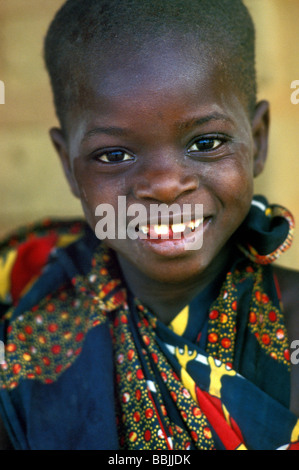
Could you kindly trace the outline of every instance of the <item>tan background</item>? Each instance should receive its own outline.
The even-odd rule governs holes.
[[[0,78],[5,84],[6,103],[0,107],[0,236],[26,222],[49,216],[74,216],[82,213],[79,202],[71,195],[63,176],[60,166],[48,137],[48,128],[56,123],[48,80],[44,67],[41,53],[43,37],[54,12],[61,6],[64,0],[0,0]],[[292,104],[290,98],[292,91],[290,85],[293,80],[299,80],[299,0],[246,0],[255,20],[257,32],[257,61],[259,88],[259,97],[268,99],[271,103],[272,115],[272,122],[268,163],[264,174],[256,180],[256,191],[265,194],[271,202],[278,202],[290,208],[299,221],[299,105]],[[299,268],[299,236],[298,234],[290,251],[280,259],[281,265]]]

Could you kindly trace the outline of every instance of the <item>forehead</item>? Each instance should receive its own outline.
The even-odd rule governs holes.
[[[135,52],[129,47],[110,48],[107,52],[103,51],[91,54],[83,70],[78,73],[78,95],[80,108],[90,105],[97,98],[103,100],[120,98],[142,99],[142,96],[149,93],[156,94],[163,92],[175,95],[179,92],[191,95],[197,95],[203,90],[212,90],[223,96],[233,91],[232,81],[227,68],[227,60],[214,56],[206,45],[199,46],[191,42],[167,41],[160,40],[159,42],[145,44]]]
[[[109,140],[108,135],[119,137],[118,144],[143,145],[151,139],[158,145],[175,140],[194,132],[195,127],[214,121],[218,122],[217,131],[233,131],[240,138],[251,134],[251,126],[247,107],[238,91],[223,69],[220,62],[212,59],[209,52],[204,48],[198,49],[188,54],[186,49],[172,45],[153,49],[148,48],[137,53],[126,50],[120,53],[100,55],[97,61],[95,56],[93,63],[84,69],[84,75],[79,82],[78,99],[69,112],[67,133],[70,153],[75,156],[80,149],[98,144],[97,136],[105,137],[105,145],[112,146],[116,145],[116,138]]]
[[[217,56],[217,60],[205,43],[198,47],[198,43],[187,41],[161,40],[145,43],[137,50],[128,46],[90,52],[88,61],[78,75],[76,95],[68,114],[68,131],[80,128],[82,133],[95,126],[95,122],[110,125],[115,121],[122,127],[127,127],[129,120],[134,127],[136,117],[144,122],[148,117],[156,128],[163,115],[174,121],[188,121],[194,115],[206,115],[212,112],[227,113],[229,119],[236,118],[243,122],[247,119],[247,108],[246,103],[231,79],[225,65],[228,61]]]

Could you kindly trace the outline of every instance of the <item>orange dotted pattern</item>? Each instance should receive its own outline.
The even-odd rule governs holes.
[[[85,337],[90,328],[98,324],[99,318],[95,315],[91,316],[82,314],[86,309],[86,304],[74,296],[74,292],[62,290],[55,296],[49,296],[39,305],[38,309],[34,309],[16,318],[9,326],[5,352],[5,361],[1,366],[3,388],[15,388],[21,379],[36,379],[46,383],[50,383],[56,380],[59,375],[69,367],[80,354]]]
[[[206,351],[231,367],[233,363],[235,346],[238,304],[236,299],[237,295],[237,288],[238,284],[248,281],[253,285],[253,289],[250,304],[251,305],[245,306],[249,310],[248,317],[248,327],[257,340],[264,352],[273,358],[289,367],[290,363],[290,355],[287,334],[282,311],[272,301],[264,291],[263,282],[263,269],[261,265],[257,265],[248,261],[246,268],[241,271],[236,270],[234,273],[228,273],[225,284],[222,289],[220,294],[210,310]]]
[[[250,331],[254,334],[262,349],[275,360],[284,364],[289,367],[290,365],[290,355],[286,327],[285,329],[283,313],[275,306],[267,294],[263,293],[260,287],[261,286],[262,274],[261,269],[259,269],[257,275],[257,280],[255,284],[250,309],[248,326]]]
[[[209,314],[209,318],[207,342],[207,352],[228,365],[231,366],[233,360],[236,331],[236,318],[238,306],[236,298],[237,298],[237,290],[232,273],[228,273],[226,280],[225,285],[222,289],[218,298],[212,307]]]

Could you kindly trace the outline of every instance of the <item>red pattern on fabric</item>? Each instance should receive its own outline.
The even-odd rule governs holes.
[[[20,245],[17,250],[17,257],[11,272],[11,294],[14,305],[18,301],[24,289],[35,277],[39,276],[43,268],[47,262],[51,251],[54,248],[58,238],[57,234],[52,233],[47,236],[40,238],[35,236]]]
[[[244,444],[243,437],[239,427],[233,418],[229,415],[230,427],[229,427],[227,422],[222,408],[222,404],[220,398],[214,397],[208,393],[203,391],[197,386],[195,386],[196,396],[199,405],[201,409],[207,417],[210,423],[213,423],[213,427],[216,431],[218,436],[227,450],[234,450],[238,448],[241,444]]]
[[[287,450],[299,450],[299,443],[298,441],[294,443],[292,443],[288,446]]]

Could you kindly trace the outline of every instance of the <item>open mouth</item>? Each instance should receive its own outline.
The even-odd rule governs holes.
[[[191,233],[194,233],[204,222],[204,218],[198,218],[200,219],[195,219],[187,223],[163,224],[154,224],[140,225],[136,227],[136,230],[143,239],[164,240],[170,239],[173,240],[185,238]]]

